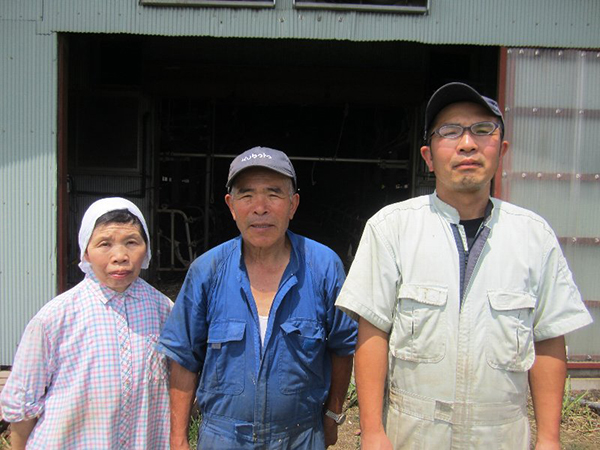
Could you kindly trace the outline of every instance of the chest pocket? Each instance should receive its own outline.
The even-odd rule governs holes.
[[[244,391],[245,357],[245,329],[246,325],[245,321],[225,320],[211,323],[208,333],[206,357],[202,372],[200,383],[200,389],[210,392],[215,392],[233,395],[239,395]]]
[[[521,372],[529,370],[533,364],[535,357],[533,342],[533,327],[534,309],[536,302],[535,298],[527,293],[492,291],[488,291],[487,295],[489,300],[491,315],[487,325],[486,354],[488,363],[492,368]]]
[[[280,390],[285,394],[290,394],[313,388],[320,388],[324,387],[323,367],[325,354],[325,331],[323,327],[317,320],[293,318],[281,324],[283,334],[278,366]]]
[[[445,357],[448,327],[446,318],[447,288],[404,284],[399,289],[397,306],[390,338],[390,351],[394,357],[408,361],[423,363],[435,363],[440,361]]]

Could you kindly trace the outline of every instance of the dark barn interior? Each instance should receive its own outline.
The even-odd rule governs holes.
[[[426,98],[445,81],[467,81],[489,96],[496,96],[499,49],[494,47],[430,46],[413,43],[204,38],[181,38],[64,34],[66,83],[62,90],[68,110],[66,116],[67,144],[60,150],[68,163],[69,194],[68,215],[69,230],[62,230],[69,257],[66,286],[72,286],[82,277],[78,270],[77,228],[85,208],[97,198],[112,195],[125,196],[135,201],[145,214],[153,233],[154,261],[149,277],[183,274],[190,260],[205,250],[238,234],[223,200],[228,167],[233,156],[253,146],[267,146],[286,151],[298,171],[301,205],[290,229],[327,244],[349,265],[366,220],[384,205],[432,191],[433,181],[420,161],[422,118]]]

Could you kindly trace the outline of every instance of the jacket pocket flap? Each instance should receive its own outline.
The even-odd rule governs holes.
[[[305,320],[293,319],[281,324],[281,329],[287,334],[297,334],[305,338],[324,340],[324,331],[321,325],[317,321],[311,320]]]
[[[243,338],[246,325],[244,321],[222,321],[213,323],[208,332],[208,343],[223,343],[233,341],[241,341]]]
[[[529,308],[534,308],[536,304],[536,298],[527,293],[520,292],[488,291],[487,293],[490,304],[493,309],[499,311],[505,311]]]
[[[447,288],[435,286],[436,287],[410,284],[401,284],[398,295],[399,299],[406,298],[424,304],[438,306],[442,306],[446,304],[447,300]]]

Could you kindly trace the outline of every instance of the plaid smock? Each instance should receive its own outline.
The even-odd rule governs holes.
[[[119,293],[101,285],[93,275],[88,275],[81,283],[46,304],[29,323],[21,340],[10,376],[0,398],[4,419],[12,423],[37,417],[38,421],[27,442],[27,449],[169,449],[168,367],[164,356],[154,350],[158,337],[172,306],[171,301],[139,277],[125,292]]]

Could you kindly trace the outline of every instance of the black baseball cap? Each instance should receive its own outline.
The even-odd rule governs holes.
[[[263,167],[274,171],[291,178],[295,189],[297,186],[296,174],[293,166],[287,155],[281,151],[266,147],[259,146],[250,149],[237,156],[232,162],[230,166],[228,178],[226,185],[227,190],[230,191],[235,177],[241,172],[249,168],[256,167]]]
[[[470,102],[478,104],[484,107],[491,113],[500,119],[502,130],[504,129],[504,119],[497,102],[480,94],[473,88],[466,84],[458,82],[453,82],[440,87],[431,97],[426,108],[425,119],[424,140],[427,141],[431,132],[430,129],[436,117],[442,109],[451,104],[459,102]]]

